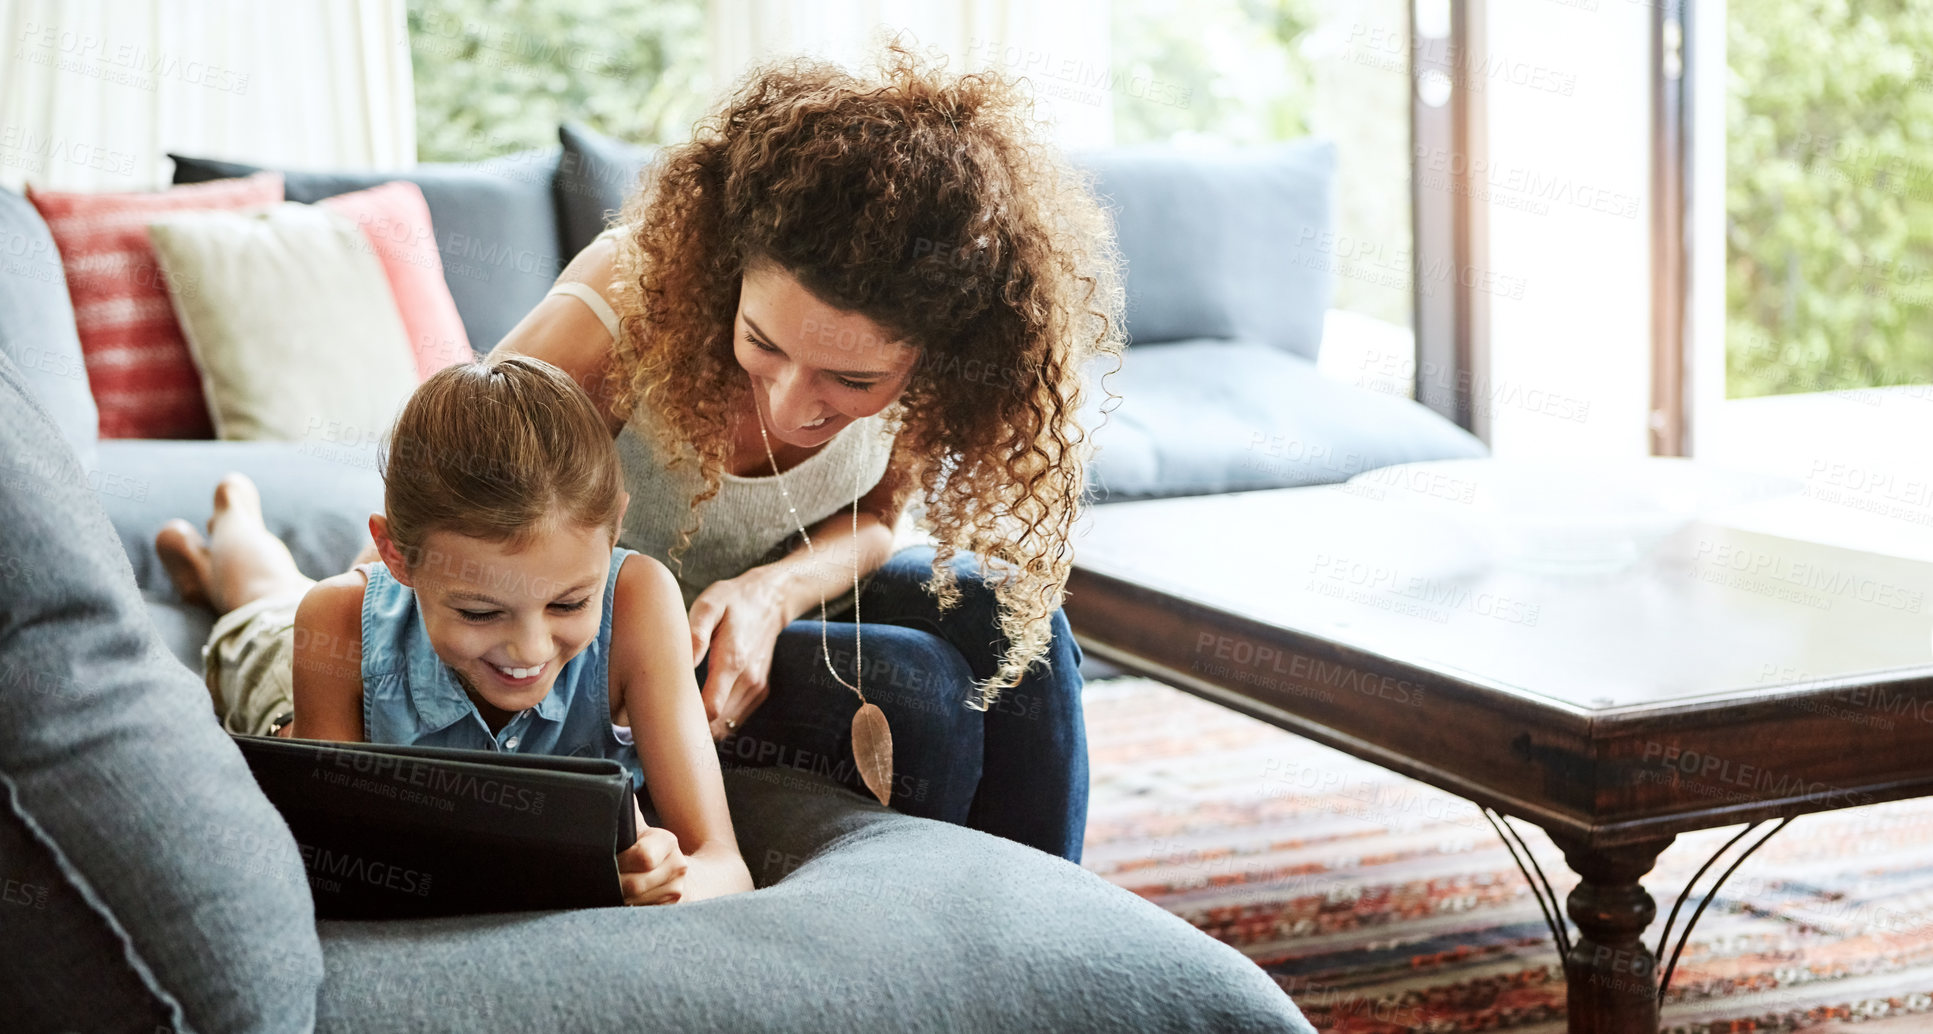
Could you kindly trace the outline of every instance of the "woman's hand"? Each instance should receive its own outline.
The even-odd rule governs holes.
[[[695,599],[689,613],[694,667],[710,656],[707,678],[701,694],[713,740],[721,740],[732,731],[724,725],[725,718],[741,725],[765,700],[776,639],[788,621],[783,600],[759,567],[740,576],[711,584]]]
[[[676,904],[685,897],[685,879],[690,865],[675,835],[666,829],[648,826],[634,797],[633,807],[638,840],[616,856],[624,900],[627,905]]]

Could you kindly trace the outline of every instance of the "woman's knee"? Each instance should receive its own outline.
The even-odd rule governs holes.
[[[993,588],[986,579],[981,559],[970,553],[956,553],[947,563],[958,598],[954,606],[940,611],[937,597],[926,590],[933,573],[934,546],[910,546],[897,552],[874,574],[864,602],[875,607],[882,621],[906,622],[915,624],[962,621],[984,624],[992,620],[997,610],[997,600]]]
[[[816,622],[796,622],[782,631],[775,646],[770,693],[775,696],[803,691],[814,698],[835,697],[850,703],[843,711],[857,710],[859,698],[850,687],[857,686],[867,699],[891,714],[895,711],[935,716],[957,724],[964,722],[965,703],[970,697],[974,673],[958,650],[943,639],[922,629],[865,622],[860,638],[863,649],[855,655],[851,623],[829,623],[823,641]]]
[[[973,712],[965,706],[972,694],[973,672],[958,650],[944,639],[920,629],[888,625],[865,626],[863,662],[855,676],[867,699],[891,714],[895,712],[922,716],[922,724],[949,727],[967,727],[974,723]]]
[[[859,696],[839,681],[854,685],[886,716],[894,753],[893,806],[903,812],[963,823],[981,776],[984,747],[983,715],[966,707],[973,675],[957,651],[940,638],[916,629],[868,624],[864,627],[860,664],[854,666],[850,624],[828,625],[828,644],[844,638],[843,646],[822,647],[816,623],[796,623],[780,635],[768,702],[791,699],[788,709],[807,708],[815,713],[793,717],[793,724],[810,727],[819,736],[840,744],[839,753],[848,753],[852,717],[860,705]]]

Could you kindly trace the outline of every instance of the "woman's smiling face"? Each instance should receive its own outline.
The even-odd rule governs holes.
[[[892,403],[909,382],[919,351],[887,336],[887,332],[866,317],[825,304],[782,270],[768,263],[752,265],[743,275],[734,333],[734,356],[751,377],[754,399],[772,436],[795,447],[808,448],[824,444],[852,421],[876,414]]]

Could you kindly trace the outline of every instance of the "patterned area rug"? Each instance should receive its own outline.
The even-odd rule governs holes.
[[[1093,786],[1083,865],[1246,953],[1292,995],[1317,1029],[1336,1034],[1445,1034],[1470,1030],[1557,1034],[1564,1029],[1565,991],[1558,956],[1530,888],[1484,816],[1471,803],[1153,681],[1118,677],[1089,683],[1085,694]],[[1680,960],[1663,1012],[1665,1032],[1838,1031],[1845,1022],[1873,1021],[1873,1031],[1933,1031],[1933,798],[1799,817],[1744,863],[1706,910]],[[1672,902],[1703,862],[1743,826],[1681,835],[1646,881],[1661,916],[1644,938],[1654,948]],[[1519,830],[1562,899],[1577,881],[1541,830],[1519,823]],[[1699,881],[1700,895],[1722,865]]]

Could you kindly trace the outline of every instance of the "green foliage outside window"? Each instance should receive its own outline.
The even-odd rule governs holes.
[[[1732,0],[1727,24],[1727,395],[1737,397],[1933,382],[1933,64],[1933,0]]]
[[[1247,146],[1314,135],[1334,140],[1338,150],[1334,227],[1339,236],[1374,244],[1382,255],[1408,255],[1411,249],[1410,210],[1409,95],[1406,53],[1363,45],[1366,39],[1406,40],[1409,0],[1113,0],[1110,47],[1117,85],[1113,93],[1115,143]],[[1406,327],[1411,321],[1412,296],[1407,286],[1394,287],[1343,262],[1333,305]]]
[[[612,136],[643,143],[682,141],[708,105],[704,0],[408,0],[407,16],[414,73],[419,161],[466,161],[557,144],[557,124],[573,119]]]
[[[1112,6],[1111,39],[1117,81],[1145,79],[1162,86],[1173,84],[1181,89],[1156,89],[1136,98],[1117,86],[1114,99],[1114,125],[1117,143],[1171,142],[1199,134],[1243,144],[1296,138],[1308,134],[1314,77],[1311,65],[1296,53],[1295,44],[1318,21],[1313,0],[1115,0]]]

